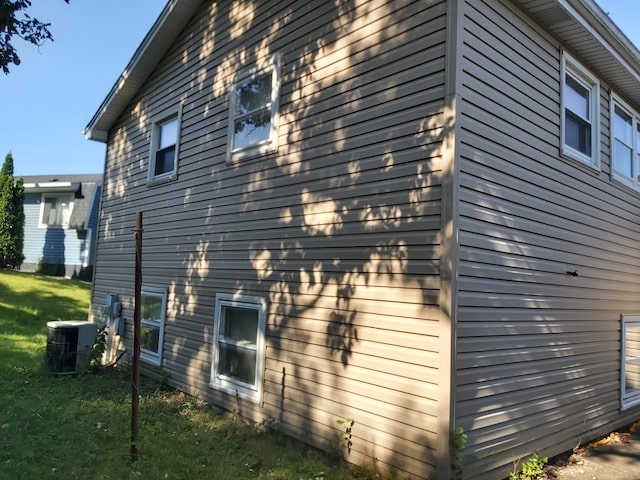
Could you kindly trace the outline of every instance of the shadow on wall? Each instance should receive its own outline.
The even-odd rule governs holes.
[[[36,272],[48,275],[61,276],[65,276],[65,243],[64,245],[65,235],[64,230],[60,228],[53,228],[49,227],[46,231],[44,242],[42,258],[36,267]]]
[[[439,304],[442,175],[443,137],[452,127],[443,89],[444,3],[417,3],[409,10],[368,5],[361,9],[353,2],[337,0],[282,13],[263,43],[251,47],[227,30],[215,31],[215,25],[237,24],[231,11],[215,10],[216,3],[210,2],[210,25],[199,44],[179,55],[185,64],[207,59],[182,95],[184,125],[201,121],[200,99],[206,98],[206,111],[226,112],[224,100],[238,59],[263,58],[284,49],[281,144],[277,153],[254,163],[229,164],[214,149],[217,132],[204,134],[198,141],[181,144],[181,174],[201,177],[182,188],[164,184],[152,190],[164,207],[144,210],[144,275],[147,281],[170,284],[163,363],[170,367],[174,382],[194,393],[207,392],[216,403],[239,414],[274,417],[286,433],[329,450],[337,441],[337,419],[354,419],[353,448],[343,453],[356,463],[374,462],[374,468],[395,468],[420,477],[449,460],[440,457],[438,417],[438,378],[440,313]],[[209,388],[214,297],[216,292],[265,296],[269,305],[264,376],[264,401],[261,408]],[[119,291],[126,296],[134,287],[126,275],[112,275],[126,254],[133,258],[131,205],[151,205],[142,201],[139,179],[146,179],[144,158],[131,154],[134,142],[129,136],[134,129],[116,128],[110,141],[102,207],[100,252],[96,261],[96,292]],[[321,17],[329,20],[309,38],[296,39],[299,26]],[[133,124],[148,132],[148,113],[142,100],[133,110]],[[251,19],[266,18],[258,2],[246,4],[256,8],[252,15],[243,15],[245,30],[261,27]],[[425,45],[436,45],[427,52],[403,48],[409,42],[419,45],[424,39],[415,37],[417,31],[433,32]],[[231,53],[220,59],[212,55],[214,40]],[[190,151],[199,150],[197,165]],[[172,268],[167,268],[166,256],[173,258]],[[300,46],[287,47],[295,39]]]

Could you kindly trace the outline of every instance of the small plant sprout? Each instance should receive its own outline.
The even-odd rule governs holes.
[[[461,479],[463,475],[463,454],[467,440],[467,435],[462,427],[458,426],[451,434],[450,441],[450,462],[453,473],[453,478],[457,480]]]
[[[350,418],[344,419],[339,419],[335,422],[341,427],[341,431],[338,432],[338,445],[341,447],[346,447],[349,454],[351,453],[352,441],[352,429],[354,424],[354,420]]]
[[[519,471],[517,469],[518,462],[514,462],[514,472],[510,473],[509,480],[537,480],[544,472],[544,468],[548,461],[548,457],[541,457],[536,451],[535,453],[524,462],[523,462]]]

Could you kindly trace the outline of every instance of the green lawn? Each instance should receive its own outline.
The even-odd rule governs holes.
[[[128,373],[112,369],[76,376],[51,376],[45,365],[47,322],[53,320],[86,319],[90,293],[89,283],[15,272],[0,271],[0,479],[170,479],[186,479],[338,480],[379,478],[356,469],[347,469],[332,458],[275,433],[264,433],[200,406],[194,399],[174,391],[168,391],[148,380],[143,381],[140,409],[139,461],[130,462],[130,378]]]

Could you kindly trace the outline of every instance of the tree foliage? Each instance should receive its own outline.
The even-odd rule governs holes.
[[[23,250],[24,240],[24,186],[22,178],[14,179],[13,172],[13,159],[10,152],[6,157],[0,172],[0,268],[18,269],[24,260]]]
[[[0,0],[0,66],[5,74],[9,74],[9,64],[19,65],[21,61],[13,44],[14,37],[18,37],[27,42],[39,46],[48,40],[53,40],[53,36],[49,30],[50,23],[44,23],[26,13],[25,10],[31,6],[31,0]],[[69,4],[69,0],[64,1]]]

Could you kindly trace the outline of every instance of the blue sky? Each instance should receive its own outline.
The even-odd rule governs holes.
[[[76,173],[99,173],[103,171],[105,144],[86,140],[82,132],[162,10],[166,0],[71,0],[68,5],[62,0],[32,0],[30,15],[50,24],[54,40],[38,48],[29,44],[15,42],[22,62],[20,66],[13,66],[9,75],[0,74],[0,164],[8,151],[13,152],[15,176],[28,175]]]
[[[15,176],[75,173],[100,173],[104,168],[105,144],[86,140],[82,131],[126,65],[165,4],[165,0],[71,0],[69,5],[62,0],[32,0],[33,5],[29,13],[42,21],[50,22],[54,40],[38,48],[15,42],[23,64],[12,68],[9,75],[0,74],[0,164],[9,151],[13,153]],[[636,26],[640,16],[640,0],[597,0],[601,6],[636,45],[640,45],[640,31]]]

